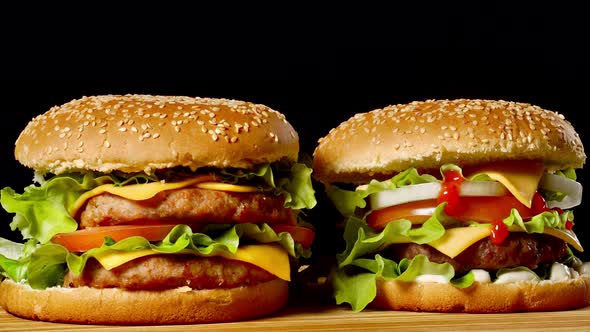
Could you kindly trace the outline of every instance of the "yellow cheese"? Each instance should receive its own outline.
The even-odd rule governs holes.
[[[470,246],[480,240],[491,235],[491,227],[483,227],[476,226],[472,227],[463,227],[447,229],[442,237],[428,244],[449,257],[454,258]]]
[[[69,211],[72,216],[76,216],[79,210],[85,203],[89,199],[93,197],[104,193],[108,193],[132,200],[143,200],[151,198],[163,191],[177,189],[192,186],[198,187],[204,189],[239,192],[251,192],[259,190],[255,187],[230,184],[210,181],[215,178],[210,175],[203,175],[178,182],[152,182],[144,184],[134,184],[122,186],[116,186],[112,184],[107,184],[99,186],[81,195],[71,207]]]
[[[255,265],[284,280],[290,281],[290,268],[288,254],[284,251],[280,245],[274,244],[259,244],[255,245],[247,245],[239,247],[235,255],[228,254],[222,256],[226,258],[246,262]],[[138,258],[161,253],[150,249],[144,249],[132,251],[124,251],[108,250],[94,256],[105,269],[109,270],[122,265],[130,261]]]
[[[503,184],[521,203],[530,208],[532,203],[532,200],[544,171],[544,166],[542,161],[507,161],[503,162],[496,162],[488,164],[480,168],[473,170],[468,178],[472,178],[478,174],[486,174],[491,178]]]
[[[544,234],[550,235],[560,239],[573,246],[577,251],[583,252],[583,248],[580,242],[575,233],[569,230],[561,230],[553,228],[546,227],[544,230]],[[513,226],[509,228],[509,231],[514,232],[524,232],[521,227]]]
[[[258,191],[258,188],[251,186],[236,185],[232,184],[217,182],[204,182],[196,184],[196,187],[203,189],[223,191],[240,192],[244,193],[249,192],[254,192]]]
[[[250,263],[259,267],[271,273],[284,280],[290,281],[290,274],[289,257],[285,250],[279,244],[261,244],[257,245],[250,245],[240,246],[235,254],[236,255],[228,255],[223,257],[230,259],[238,260]]]
[[[551,228],[545,228],[544,233],[558,238],[573,246],[577,251],[583,252],[583,248],[579,240],[575,234],[574,232],[567,230],[562,230]]]
[[[487,226],[467,227],[462,227],[447,229],[444,235],[439,239],[427,244],[429,245],[451,258],[454,258],[474,243],[491,235],[491,225]],[[544,230],[544,234],[550,235],[560,239],[571,245],[578,251],[583,252],[583,248],[578,238],[572,231],[562,230],[546,227]],[[514,232],[525,232],[519,227],[514,226],[509,228],[509,231]]]
[[[132,260],[142,257],[157,254],[159,253],[151,249],[141,249],[143,250],[123,251],[111,250],[107,250],[98,254],[94,256],[99,263],[107,270],[110,270]]]

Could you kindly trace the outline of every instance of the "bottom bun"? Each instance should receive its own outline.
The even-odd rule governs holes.
[[[370,306],[381,309],[416,311],[449,312],[492,313],[528,311],[550,311],[580,308],[590,304],[590,276],[584,275],[577,278],[560,281],[542,281],[538,282],[522,281],[501,284],[487,283],[475,283],[466,289],[461,289],[448,284],[420,282],[407,282],[379,280],[377,284],[377,296]]]
[[[161,291],[128,291],[116,288],[99,289],[86,287],[72,288],[64,288],[56,287],[43,290],[35,290],[26,285],[16,283],[10,280],[4,280],[0,285],[0,305],[7,311],[19,317],[46,321],[91,324],[111,324],[132,325],[165,324],[207,323],[237,321],[268,315],[282,308],[288,300],[288,283],[280,278],[252,286],[224,289],[194,290],[187,287]]]

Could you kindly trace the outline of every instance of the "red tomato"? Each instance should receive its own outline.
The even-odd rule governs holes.
[[[460,197],[461,208],[452,217],[462,221],[473,221],[490,223],[498,219],[504,219],[509,215],[512,208],[516,208],[523,219],[531,218],[534,214],[533,211],[525,206],[512,196],[502,196],[498,197]],[[429,218],[437,205],[437,200],[424,200],[394,206],[371,212],[367,217],[367,223],[372,227],[376,229],[383,229],[387,223],[400,219],[407,219],[415,223],[419,223]]]
[[[308,248],[311,246],[315,237],[315,232],[311,229],[305,227],[290,225],[273,225],[272,228],[277,234],[284,232],[290,233],[294,241],[301,244],[303,247]]]
[[[400,219],[407,219],[415,223],[421,223],[428,219],[432,215],[437,204],[436,200],[421,200],[389,207],[371,212],[367,217],[367,221],[368,225],[376,229],[383,229],[388,222]]]
[[[61,233],[54,236],[51,240],[51,242],[62,245],[72,252],[81,252],[101,246],[106,236],[113,238],[116,242],[132,236],[141,236],[145,238],[149,241],[158,241],[164,239],[175,225],[171,224],[160,224],[158,225],[128,225],[104,226],[88,228],[69,233]]]

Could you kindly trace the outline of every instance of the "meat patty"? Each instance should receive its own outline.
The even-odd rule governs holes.
[[[412,258],[420,253],[426,256],[433,262],[442,263],[446,262],[450,263],[458,274],[465,273],[472,269],[479,268],[489,270],[495,270],[508,267],[524,266],[534,270],[542,263],[549,263],[557,261],[567,254],[567,246],[565,242],[555,237],[543,234],[510,233],[506,239],[499,245],[492,244],[489,238],[482,239],[471,246],[454,258],[449,257],[430,246],[412,243],[404,244],[397,244],[390,247],[391,252],[396,260],[404,258]]]
[[[94,259],[89,259],[83,271],[78,276],[69,271],[64,278],[64,287],[74,287],[87,286],[95,288],[112,288],[116,287],[133,290],[151,290],[170,289],[185,286],[197,289],[232,288],[244,285],[252,285],[277,278],[273,275],[254,265],[240,261],[225,259],[221,257],[202,258],[191,255],[154,255],[136,259],[110,270],[106,270]]]
[[[189,223],[258,223],[262,222],[273,223],[288,223],[294,220],[292,210],[284,207],[284,197],[261,193],[239,193],[193,188],[185,188],[181,189],[164,191],[149,199],[140,201],[135,201],[106,193],[90,198],[80,216],[80,228],[125,224],[143,223],[147,221]]]

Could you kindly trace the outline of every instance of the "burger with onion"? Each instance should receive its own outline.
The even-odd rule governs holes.
[[[139,95],[106,95],[81,98],[56,107],[33,119],[16,140],[15,156],[18,161],[35,171],[35,182],[20,193],[6,186],[1,192],[1,206],[14,216],[10,227],[21,232],[24,243],[2,240],[0,244],[0,270],[4,278],[0,286],[0,305],[11,314],[27,318],[51,321],[110,324],[167,324],[235,321],[271,314],[284,306],[288,297],[289,281],[299,259],[310,257],[314,232],[300,211],[314,207],[316,202],[311,182],[311,169],[298,162],[299,144],[297,133],[283,115],[263,105],[223,99]]]
[[[337,268],[332,278],[336,303],[349,303],[355,312],[367,306],[395,310],[452,312],[504,312],[558,310],[583,307],[590,303],[590,266],[574,256],[583,249],[575,233],[573,208],[581,203],[582,187],[576,180],[575,169],[583,167],[586,157],[581,140],[572,126],[562,115],[530,104],[504,101],[459,99],[455,100],[432,100],[392,106],[353,116],[321,138],[314,154],[314,177],[323,183],[330,199],[346,221],[343,232],[344,247],[337,257]]]

